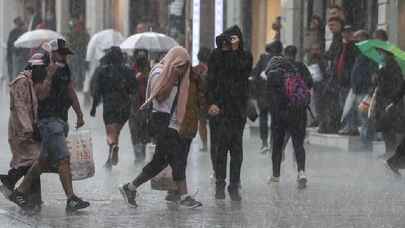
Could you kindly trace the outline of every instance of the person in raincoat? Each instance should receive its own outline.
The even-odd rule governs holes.
[[[151,108],[151,119],[149,128],[153,129],[153,136],[156,143],[156,150],[151,162],[146,165],[138,176],[134,180],[119,187],[119,189],[126,203],[131,207],[137,207],[136,199],[138,188],[161,172],[169,165],[172,167],[172,176],[176,186],[175,192],[181,197],[179,203],[181,206],[194,207],[191,206],[199,203],[187,194],[186,173],[186,164],[188,151],[183,148],[182,143],[182,139],[179,133],[186,117],[188,98],[189,98],[191,59],[186,49],[179,47],[173,47],[167,54],[152,70],[148,78],[147,93],[146,103],[141,106],[141,109]]]
[[[251,53],[244,50],[244,44],[241,29],[237,26],[232,26],[220,35],[216,37],[217,48],[212,52],[208,66],[208,82],[207,95],[208,111],[210,115],[216,118],[218,143],[217,147],[214,167],[216,182],[216,188],[215,199],[224,199],[225,195],[227,162],[228,152],[230,153],[230,179],[228,187],[228,191],[230,196],[233,201],[241,201],[241,196],[239,190],[241,183],[240,177],[243,158],[243,133],[247,117],[249,93],[249,78],[252,68],[252,57]]]
[[[282,55],[283,47],[281,41],[277,40],[270,43],[266,46],[266,53],[262,54],[259,60],[256,65],[252,70],[252,74],[254,81],[254,85],[255,89],[253,93],[257,100],[258,104],[259,111],[259,115],[260,137],[262,141],[262,145],[260,151],[263,155],[264,154],[271,151],[271,148],[269,146],[269,141],[271,146],[271,140],[269,140],[269,132],[268,120],[269,116],[268,97],[268,91],[266,88],[266,81],[263,77],[265,70],[269,63],[272,57]]]
[[[95,85],[92,109],[90,113],[93,118],[95,116],[97,107],[102,100],[103,104],[103,118],[106,129],[107,137],[107,143],[109,147],[109,152],[105,167],[109,168],[118,164],[119,140],[120,133],[123,127],[129,118],[131,110],[131,104],[134,100],[137,89],[137,82],[130,68],[125,65],[123,53],[119,47],[113,47],[107,52],[106,56],[108,64],[105,64],[97,73]]]
[[[10,169],[7,175],[0,175],[0,180],[3,185],[2,191],[7,198],[10,196],[16,184],[28,171],[36,159],[38,159],[40,151],[40,142],[37,137],[38,105],[38,100],[35,91],[35,85],[41,81],[46,74],[46,68],[49,62],[41,52],[33,55],[29,61],[29,65],[25,71],[19,73],[15,79],[10,84],[10,113],[8,133],[9,143],[12,154],[12,159],[10,163]],[[41,199],[41,193],[40,178],[36,178],[31,189],[30,196],[32,206],[39,206],[42,204]]]
[[[193,67],[190,76],[190,84],[185,116],[183,122],[180,127],[179,131],[180,139],[180,151],[181,149],[186,156],[183,156],[185,165],[186,166],[188,155],[191,149],[191,144],[193,140],[196,136],[199,124],[199,120],[202,112],[207,109],[205,99],[205,95],[203,85],[203,75],[206,74],[206,67],[200,64]],[[169,191],[166,197],[166,201],[171,202],[179,202],[181,199],[181,195],[176,191]],[[194,208],[202,206],[202,204],[194,199],[192,198],[188,200],[187,204],[183,203],[182,205],[190,208]],[[185,186],[187,187],[187,183]]]
[[[148,57],[146,51],[142,51],[136,50],[135,55],[135,63],[133,69],[137,82],[137,93],[135,99],[132,103],[131,112],[129,120],[129,126],[131,137],[135,158],[135,163],[142,162],[145,160],[145,155],[146,145],[150,140],[147,131],[146,118],[145,112],[138,111],[140,107],[145,101],[147,81],[147,76],[149,75],[150,69]]]
[[[399,169],[405,169],[405,138],[403,138],[400,143],[397,147],[395,151],[395,154],[386,161],[386,166],[396,174],[396,175],[401,176]],[[391,101],[390,105],[387,106],[385,110],[387,112],[391,112],[393,108],[399,104],[404,102],[403,98],[405,94],[405,81],[403,81],[402,85],[399,91],[396,93]]]
[[[383,137],[385,144],[385,153],[382,157],[388,158],[393,155],[397,145],[397,135],[404,132],[405,126],[404,104],[400,102],[394,107],[388,111],[385,111],[386,106],[388,106],[391,101],[401,88],[403,81],[401,69],[392,54],[383,50],[379,50],[384,59],[384,66],[377,71],[376,85],[376,89],[374,93],[374,98],[375,104],[372,108],[371,120],[373,120],[376,132],[382,132]]]

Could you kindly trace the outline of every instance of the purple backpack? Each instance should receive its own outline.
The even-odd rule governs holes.
[[[297,71],[293,72],[288,72],[286,73],[285,82],[285,95],[287,96],[288,100],[288,106],[292,108],[304,108],[304,109],[309,105],[311,97],[310,91],[308,87],[305,82],[303,75],[301,74]]]

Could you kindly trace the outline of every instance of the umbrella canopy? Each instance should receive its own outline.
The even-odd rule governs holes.
[[[362,54],[366,56],[381,66],[384,65],[384,60],[380,53],[376,49],[381,49],[386,51],[394,55],[398,63],[401,68],[403,74],[405,74],[405,52],[403,51],[398,47],[388,42],[377,40],[367,40],[356,44],[357,48],[358,47]]]
[[[22,35],[14,42],[14,46],[20,48],[37,48],[41,46],[44,42],[48,42],[52,40],[60,38],[64,39],[64,37],[59,33],[51,30],[43,29],[37,29],[39,30],[35,30],[27,32]]]
[[[109,30],[104,30],[93,35],[89,42],[88,47],[87,45],[86,61],[98,60],[102,58],[105,54],[105,50],[110,48],[113,46],[119,46],[124,40],[124,38],[121,33],[112,29],[107,29]]]
[[[144,32],[146,33],[141,33],[133,35],[129,37],[120,45],[121,49],[125,50],[144,49],[151,51],[156,51],[158,52],[167,51],[174,47],[179,45],[174,39],[170,37],[160,33],[150,32]]]

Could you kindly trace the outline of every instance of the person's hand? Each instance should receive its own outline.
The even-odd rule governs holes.
[[[387,107],[386,105],[385,112],[390,112],[395,105],[393,104],[395,103],[390,103]]]
[[[213,116],[217,116],[219,114],[220,110],[218,106],[214,104],[215,105],[211,105],[208,110],[209,115]]]
[[[90,116],[93,117],[95,117],[96,113],[96,109],[94,108],[92,108],[90,112]]]
[[[83,127],[85,123],[83,117],[84,116],[78,116],[77,119],[76,125],[76,129],[78,129],[82,127],[82,125]]]

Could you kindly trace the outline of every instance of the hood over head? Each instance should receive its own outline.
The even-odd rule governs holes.
[[[283,49],[283,45],[281,41],[277,40],[273,41],[266,45],[265,51],[270,54],[276,54],[278,55],[282,53]]]
[[[242,33],[240,27],[236,25],[233,26],[227,29],[221,34],[216,37],[216,43],[218,48],[222,48],[222,41],[225,39],[229,38],[233,35],[237,35],[239,37],[240,41],[240,50],[244,50],[243,39]]]

